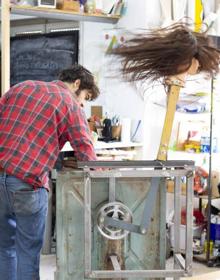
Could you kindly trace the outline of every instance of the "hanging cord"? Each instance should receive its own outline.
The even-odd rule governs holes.
[[[209,160],[209,168],[208,187],[208,195],[207,222],[207,244],[206,261],[209,262],[210,260],[210,234],[211,216],[211,207],[212,191],[211,187],[212,165],[212,154],[213,138],[212,140],[213,132],[213,108],[214,90],[214,83],[215,79],[213,76],[211,80],[211,84],[210,109],[210,141]]]

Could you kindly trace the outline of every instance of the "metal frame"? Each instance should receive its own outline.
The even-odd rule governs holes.
[[[153,277],[157,278],[166,277],[174,277],[174,279],[178,279],[183,276],[191,275],[192,271],[192,243],[193,239],[192,235],[193,221],[193,180],[194,162],[190,161],[170,161],[159,164],[163,169],[158,170],[158,165],[158,161],[143,161],[141,166],[141,161],[125,162],[127,163],[120,162],[120,169],[102,170],[91,170],[88,168],[101,167],[116,168],[115,162],[100,162],[83,162],[79,163],[80,168],[84,166],[85,175],[84,194],[84,208],[85,250],[84,258],[85,266],[85,277],[90,278],[121,278],[132,277]],[[92,248],[91,213],[91,182],[93,178],[109,178],[110,186],[115,179],[120,177],[135,178],[135,177],[148,178],[175,177],[174,209],[175,213],[174,224],[174,262],[174,269],[168,270],[120,270],[116,259],[113,260],[115,270],[92,270],[92,257],[91,252]],[[187,220],[186,227],[186,237],[185,260],[182,256],[180,250],[180,235],[181,209],[180,196],[181,192],[180,183],[181,177],[185,177],[187,182],[186,203],[187,203],[186,216]],[[114,197],[114,190],[110,195],[111,199]],[[130,170],[127,169],[131,166]]]

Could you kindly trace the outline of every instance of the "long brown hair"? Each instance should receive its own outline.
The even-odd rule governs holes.
[[[127,80],[132,81],[144,80],[148,79],[155,80],[169,76],[177,75],[186,71],[191,67],[192,58],[196,58],[199,62],[200,65],[199,70],[213,74],[219,71],[220,52],[212,43],[206,32],[197,33],[192,31],[186,23],[176,23],[166,28],[150,31],[148,31],[144,34],[133,35],[133,37],[120,46],[113,50],[112,54],[120,57],[122,61],[122,72]]]

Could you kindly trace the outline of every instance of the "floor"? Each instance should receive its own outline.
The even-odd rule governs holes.
[[[54,280],[54,273],[56,269],[56,260],[55,255],[42,255],[41,258],[41,271],[40,276],[41,274],[41,280]],[[193,275],[198,275],[210,272],[219,270],[220,272],[220,268],[208,267],[205,265],[199,262],[195,262],[194,260],[193,265]],[[167,265],[168,267],[172,267],[173,260],[171,257],[169,260],[168,258]],[[166,278],[166,280],[170,280],[173,278]],[[181,278],[184,279],[186,278]]]
[[[54,280],[54,273],[56,269],[56,259],[55,255],[54,255],[50,254],[52,255],[41,255],[41,259],[40,274],[40,279],[43,280]]]

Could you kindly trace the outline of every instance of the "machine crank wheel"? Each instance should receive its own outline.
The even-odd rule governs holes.
[[[105,204],[98,210],[97,217],[97,226],[99,231],[105,238],[113,240],[117,240],[121,239],[125,237],[129,234],[129,231],[115,227],[107,225],[107,227],[104,223],[104,220],[106,216],[121,221],[132,223],[132,213],[128,207],[122,203],[118,202],[112,202],[110,203]]]

